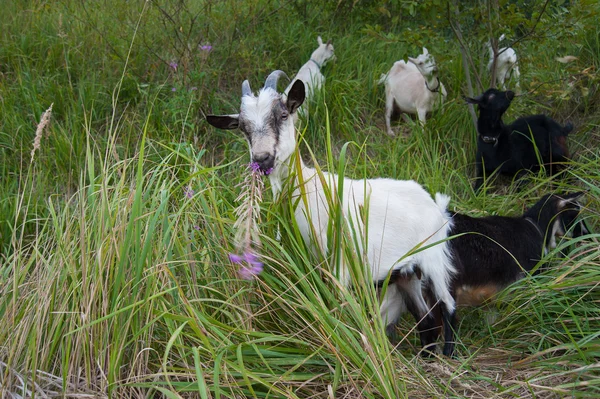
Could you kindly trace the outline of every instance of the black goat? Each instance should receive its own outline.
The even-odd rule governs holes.
[[[581,208],[577,200],[583,192],[563,195],[546,195],[520,217],[493,216],[477,218],[457,213],[453,214],[450,235],[456,237],[451,239],[450,244],[457,273],[453,282],[454,294],[460,305],[478,305],[515,281],[520,279],[537,265],[547,250],[556,247],[556,236],[565,234],[570,231],[573,236],[577,237],[589,233],[583,221],[577,219]]]
[[[551,118],[541,114],[522,117],[507,125],[503,123],[502,116],[509,106],[515,95],[512,91],[503,92],[496,89],[488,89],[485,93],[475,98],[464,97],[467,102],[478,105],[479,113],[477,124],[478,135],[476,161],[476,179],[474,187],[475,191],[479,190],[483,182],[484,171],[489,174],[497,170],[502,174],[520,178],[530,171],[537,172],[543,164],[547,166],[552,176],[562,168],[561,164],[567,161],[570,157],[566,142],[567,135],[573,128],[572,124],[568,123],[563,127]]]

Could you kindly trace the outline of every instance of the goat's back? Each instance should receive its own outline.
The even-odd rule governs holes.
[[[566,142],[566,137],[573,128],[573,125],[569,123],[563,127],[551,118],[542,114],[538,114],[519,118],[507,126],[507,131],[511,133],[511,141],[515,144],[533,149],[531,142],[532,138],[545,163],[546,162],[556,161],[560,162],[563,160],[556,157],[566,158],[570,157]]]
[[[495,285],[503,287],[521,278],[524,270],[529,271],[536,265],[543,255],[544,251],[544,245],[543,238],[537,227],[530,221],[524,218],[518,218],[495,216],[475,218],[457,213],[452,216],[452,227],[450,231],[450,236],[461,235],[450,240],[450,245],[457,270],[456,282],[457,286],[486,286]]]

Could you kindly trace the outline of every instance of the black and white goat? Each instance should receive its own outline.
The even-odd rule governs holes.
[[[590,233],[584,222],[578,218],[581,208],[578,200],[583,192],[562,195],[546,195],[520,217],[493,216],[477,218],[457,213],[452,214],[452,226],[450,230],[450,246],[456,271],[451,284],[451,292],[459,306],[477,306],[488,300],[512,283],[522,278],[534,269],[549,249],[556,247],[556,236],[570,233],[574,238]],[[432,313],[436,320],[435,336],[439,335],[440,326],[447,327],[429,287],[424,283],[424,295],[433,308]],[[447,208],[450,198],[445,195],[437,193],[435,199],[440,208]],[[407,277],[394,270],[389,279],[390,285]],[[457,328],[452,323],[452,329]]]
[[[450,327],[454,323],[455,303],[448,287],[454,272],[447,241],[441,242],[447,237],[449,216],[417,182],[381,178],[362,180],[343,178],[342,207],[346,221],[360,231],[369,232],[364,241],[367,246],[358,250],[365,251],[374,282],[384,281],[395,269],[404,277],[388,287],[379,309],[388,332],[392,332],[401,313],[409,309],[419,323],[422,344],[427,347],[436,340],[435,322],[422,293],[422,280],[427,282],[440,306],[446,324],[444,353],[450,355],[453,350],[453,333]],[[262,171],[270,171],[269,177],[275,196],[280,193],[294,161],[299,162],[299,173],[295,176],[293,196],[302,200],[296,201],[295,220],[306,243],[318,245],[326,253],[330,212],[325,189],[337,192],[339,177],[331,173],[320,174],[317,170],[304,165],[301,156],[295,156],[297,145],[293,116],[305,99],[305,84],[297,80],[290,89],[285,102],[276,88],[278,78],[286,75],[281,71],[273,71],[267,79],[264,87],[255,96],[247,80],[243,82],[240,113],[236,115],[208,116],[207,121],[215,127],[226,129],[240,128],[248,141],[253,162],[258,163]],[[339,277],[344,286],[350,284],[349,272],[344,264]],[[437,244],[418,252],[413,250],[437,242]]]
[[[571,123],[562,126],[549,117],[541,114],[522,117],[507,125],[502,120],[503,115],[510,105],[515,95],[512,91],[503,92],[496,89],[488,89],[485,93],[475,98],[464,98],[469,103],[478,105],[479,113],[477,124],[478,135],[476,161],[476,179],[474,188],[477,192],[483,183],[484,171],[489,174],[497,170],[502,174],[519,178],[531,171],[537,171],[543,166],[548,167],[548,172],[552,175],[560,171],[568,160],[570,155],[566,144],[567,135],[574,128]]]
[[[472,306],[481,304],[512,283],[524,277],[526,273],[531,272],[549,250],[556,247],[556,237],[569,232],[575,237],[590,233],[583,220],[577,220],[582,206],[577,201],[584,193],[578,192],[571,194],[560,195],[550,194],[546,195],[522,215],[518,217],[492,216],[477,218],[457,213],[452,216],[452,222],[450,246],[457,271],[453,281],[453,290],[458,304]],[[449,199],[446,195],[436,194],[436,201],[440,207],[448,204]]]

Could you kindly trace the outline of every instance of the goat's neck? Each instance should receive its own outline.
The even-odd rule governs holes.
[[[321,49],[316,49],[311,55],[310,60],[311,60],[320,68],[322,67],[326,60],[326,55],[324,51],[321,51]]]
[[[290,168],[295,168],[295,160],[297,157],[300,167],[300,173],[302,173],[302,180],[305,181],[311,178],[316,174],[316,170],[310,168],[305,165],[299,152],[300,151],[295,151],[288,160],[278,165],[269,176],[273,194],[276,200],[283,189],[284,182],[288,179],[290,172]],[[298,186],[299,177],[296,176],[295,186]]]
[[[441,84],[438,78],[438,74],[434,72],[434,73],[429,74],[428,76],[424,76],[426,87],[430,92],[435,93],[439,92],[441,87],[440,88]]]
[[[502,116],[498,116],[490,113],[482,112],[480,109],[480,114],[477,123],[477,129],[480,134],[491,135],[498,135],[504,130],[505,126],[502,120]]]

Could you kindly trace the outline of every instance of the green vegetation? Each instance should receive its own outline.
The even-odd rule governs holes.
[[[396,350],[389,345],[377,316],[377,296],[360,272],[362,263],[338,234],[330,255],[315,254],[302,242],[285,197],[275,204],[266,189],[262,205],[261,240],[265,271],[257,281],[242,281],[226,255],[233,250],[236,200],[249,162],[247,146],[242,136],[210,128],[203,118],[208,113],[234,113],[239,107],[242,80],[247,78],[256,90],[270,71],[280,68],[292,75],[310,56],[319,35],[334,42],[337,60],[325,68],[326,86],[310,108],[310,120],[305,122],[303,154],[310,148],[324,170],[343,170],[352,177],[379,176],[418,180],[430,191],[450,194],[453,208],[474,215],[516,215],[548,191],[587,190],[585,216],[593,231],[599,232],[600,186],[600,52],[599,3],[589,0],[552,2],[544,9],[544,1],[461,2],[458,17],[478,75],[485,83],[488,33],[523,39],[514,46],[520,58],[522,96],[515,100],[507,118],[540,111],[577,126],[569,141],[574,157],[568,179],[554,183],[540,173],[519,191],[505,179],[497,178],[478,196],[471,191],[476,133],[461,96],[466,93],[460,48],[447,19],[456,15],[444,2],[207,0],[86,2],[27,0],[2,3],[0,43],[0,396],[89,395],[117,397],[284,398],[327,397],[377,398],[456,397],[600,397],[600,252],[597,234],[578,240],[565,239],[548,257],[550,270],[514,284],[486,309],[461,309],[457,359],[421,360],[413,319],[405,318],[402,328],[406,336]],[[418,54],[423,45],[435,56],[449,96],[443,112],[432,115],[425,128],[400,121],[394,129],[410,132],[409,137],[388,138],[384,126],[384,92],[376,81],[396,60]],[[341,256],[351,259],[356,288],[341,291],[331,273]],[[37,123],[52,103],[51,121],[32,157]],[[575,55],[578,60],[564,65],[554,58]],[[282,241],[273,239],[280,228]]]

